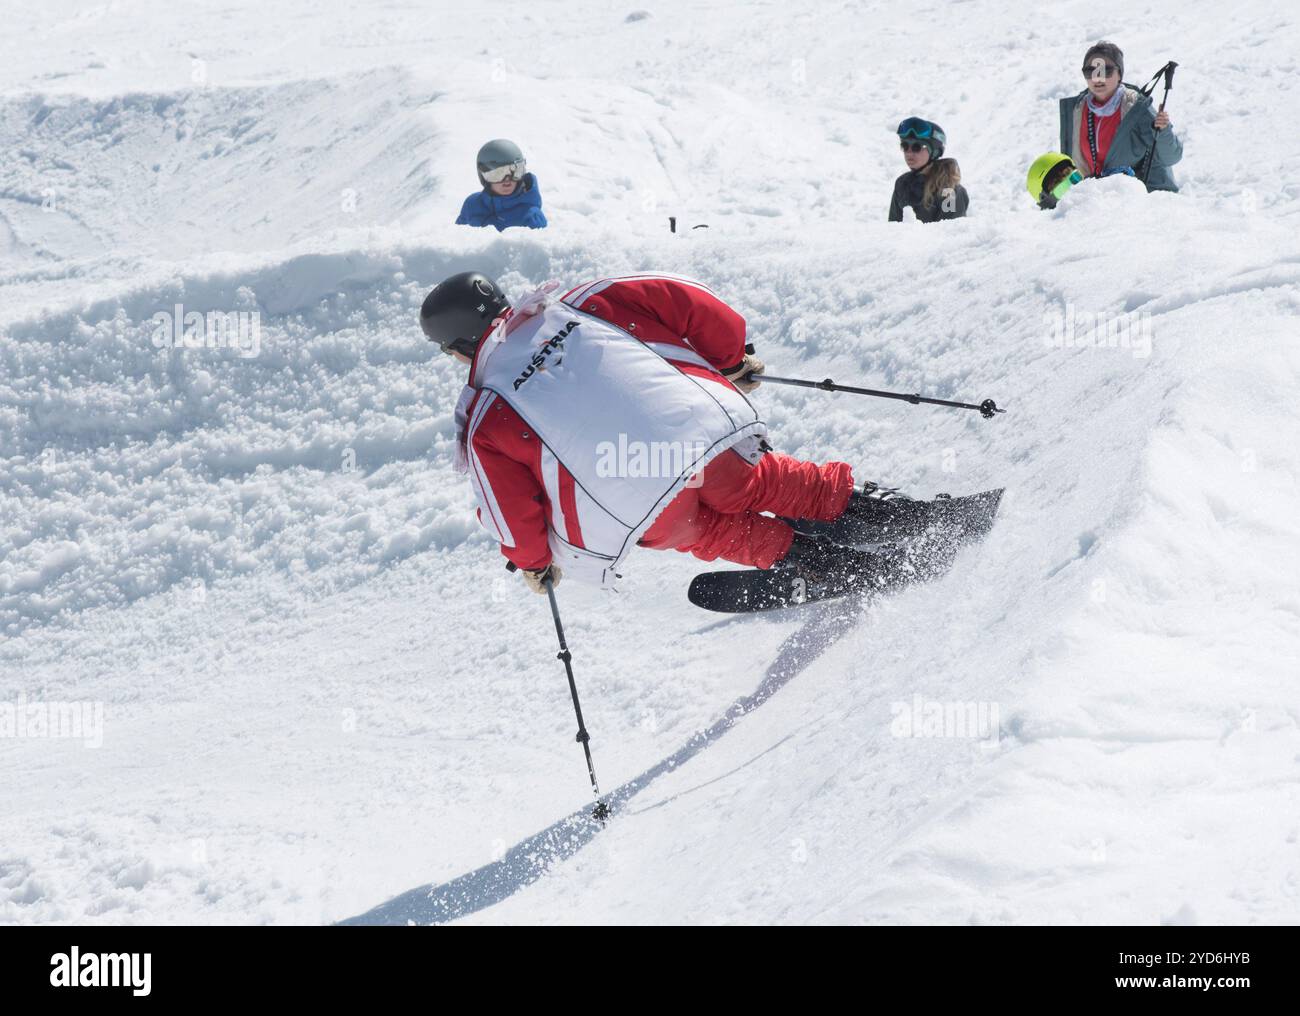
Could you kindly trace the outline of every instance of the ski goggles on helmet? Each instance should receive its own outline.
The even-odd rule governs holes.
[[[898,124],[897,132],[900,138],[914,137],[920,139],[930,139],[934,132],[934,124],[919,117],[909,117]]]
[[[1059,163],[1047,175],[1044,181],[1044,194],[1049,194],[1055,199],[1060,199],[1075,185],[1081,182],[1085,178],[1073,163],[1068,159]]]
[[[1073,186],[1083,181],[1082,175],[1076,168],[1066,177],[1052,189],[1053,196],[1059,199]]]
[[[480,174],[486,182],[495,184],[503,182],[507,179],[521,180],[525,174],[526,168],[526,160],[522,159],[491,169],[480,169]]]

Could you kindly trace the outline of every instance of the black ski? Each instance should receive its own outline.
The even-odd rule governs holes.
[[[923,526],[916,522],[920,514],[912,510],[895,517],[886,530],[855,528],[850,535],[842,526],[840,533],[858,543],[896,542],[877,553],[864,553],[847,546],[839,548],[852,566],[847,572],[824,579],[801,568],[779,565],[769,570],[753,569],[706,572],[693,578],[687,594],[693,604],[714,612],[745,613],[789,607],[856,594],[893,591],[915,582],[937,578],[949,569],[960,543],[988,532],[993,523],[1003,490],[999,489],[963,498],[918,502],[891,499],[886,503],[921,506],[929,522]],[[808,534],[829,540],[828,533],[814,531]],[[819,523],[815,526],[833,526],[837,523]]]
[[[1002,488],[956,498],[940,495],[931,501],[912,500],[895,492],[872,486],[870,494],[856,494],[842,517],[832,522],[804,519],[786,519],[796,531],[819,536],[844,546],[858,546],[908,542],[935,528],[954,529],[964,536],[979,536],[992,525],[1003,492]]]
[[[854,577],[851,589],[840,585],[833,586],[806,579],[794,569],[778,566],[768,570],[750,569],[708,572],[695,576],[688,589],[688,597],[693,604],[707,610],[726,613],[747,613],[800,605],[840,597],[850,593],[895,587],[899,584],[890,571],[883,566],[876,575],[865,569]]]

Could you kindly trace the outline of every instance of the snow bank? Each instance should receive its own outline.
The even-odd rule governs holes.
[[[1289,142],[1247,164],[1239,143],[1288,101],[1296,31],[1262,8],[1225,32],[1207,3],[1131,32],[1120,4],[1059,12],[1029,28],[1012,5],[950,5],[934,20],[882,7],[816,15],[727,7],[629,14],[566,5],[587,27],[571,37],[540,7],[492,51],[477,43],[471,19],[342,21],[312,33],[307,7],[262,14],[265,33],[203,18],[204,47],[164,4],[94,20],[96,50],[4,62],[0,138],[19,154],[0,173],[0,700],[103,703],[103,747],[49,737],[4,738],[0,761],[13,798],[0,859],[0,913],[6,921],[332,922],[415,888],[402,919],[501,921],[1287,921],[1296,918],[1295,817],[1296,478],[1294,321],[1300,298],[1295,195],[1274,171]],[[860,474],[924,496],[1007,486],[999,526],[941,582],[885,601],[734,620],[693,613],[682,592],[698,562],[649,552],[632,559],[628,595],[612,600],[567,584],[560,592],[599,772],[623,817],[548,867],[519,860],[582,803],[585,781],[544,604],[524,594],[472,517],[468,486],[451,470],[451,411],[461,376],[419,336],[414,313],[429,285],[468,266],[490,271],[515,295],[543,281],[656,269],[702,278],[743,312],[770,370],[1006,406],[993,422],[971,414],[767,386],[756,397],[783,452],[851,461]],[[1054,103],[1087,41],[1113,31],[1137,64],[1178,57],[1183,195],[1147,195],[1125,178],[1090,183],[1042,214],[1023,195],[1023,165],[1054,143]],[[935,227],[881,222],[898,159],[888,128],[912,111],[943,122],[973,193],[972,218]],[[519,136],[540,174],[555,229],[487,236],[447,225],[467,190],[466,153],[494,134]],[[900,736],[900,716],[982,706],[986,736]],[[178,346],[187,313],[257,324],[239,342]],[[128,59],[142,23],[171,54],[151,69]],[[71,14],[50,26],[65,37],[87,26]],[[667,234],[666,215],[710,229]],[[49,180],[67,201],[39,212]],[[302,40],[272,55],[267,38]]]

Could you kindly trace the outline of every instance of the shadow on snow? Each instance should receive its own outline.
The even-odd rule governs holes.
[[[585,807],[557,821],[551,826],[511,847],[500,859],[439,885],[426,885],[408,891],[357,916],[338,922],[342,925],[392,925],[446,923],[495,905],[541,878],[555,864],[573,856],[595,837],[602,827]],[[861,602],[851,599],[827,604],[806,624],[785,640],[755,692],[735,700],[720,718],[705,730],[698,731],[677,751],[604,797],[615,818],[633,798],[661,776],[682,766],[731,729],[743,717],[761,705],[844,635],[858,616]]]

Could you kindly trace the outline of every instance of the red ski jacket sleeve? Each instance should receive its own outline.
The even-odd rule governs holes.
[[[583,546],[576,510],[573,505],[573,478],[561,464],[555,464],[548,491],[542,468],[542,443],[514,410],[495,392],[480,390],[469,407],[465,447],[471,479],[479,504],[478,519],[501,545],[503,555],[522,569],[537,570],[551,563],[547,524],[554,525],[574,546]],[[719,372],[740,364],[744,357],[745,320],[700,283],[666,276],[643,275],[618,279],[604,279],[575,288],[564,296],[565,302],[625,330],[653,347],[658,344],[693,350]],[[698,364],[678,362],[666,357],[685,373],[713,373]]]
[[[744,318],[703,285],[688,279],[659,275],[641,275],[624,278],[600,280],[570,291],[564,298],[565,302],[610,322],[648,343],[665,343],[693,349],[721,373],[739,365],[745,354],[746,325]]]
[[[522,569],[537,570],[547,567],[551,559],[547,535],[547,506],[540,466],[541,443],[528,429],[521,417],[495,393],[487,390],[479,392],[470,406],[466,450],[471,481],[479,503],[477,514],[480,522],[499,542],[504,556]]]

